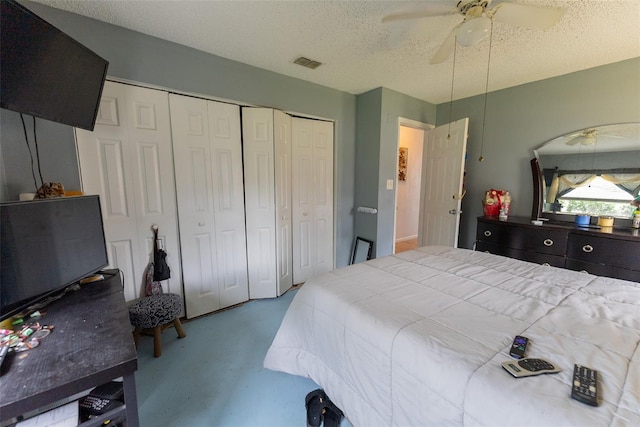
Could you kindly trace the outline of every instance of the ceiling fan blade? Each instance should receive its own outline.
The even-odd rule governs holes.
[[[382,23],[404,20],[426,18],[426,17],[445,16],[455,14],[459,12],[456,8],[452,9],[448,6],[447,10],[428,10],[418,11],[403,13],[394,14],[386,16],[382,19]]]
[[[431,64],[438,64],[443,62],[449,58],[453,52],[455,48],[456,33],[461,24],[456,25],[445,39],[430,61]]]
[[[491,14],[492,19],[499,22],[511,25],[536,29],[545,29],[550,27],[560,20],[564,13],[564,9],[552,7],[545,7],[512,3],[502,3],[492,9]]]
[[[569,146],[573,146],[579,143],[580,141],[581,135],[578,135],[566,141],[565,144]]]

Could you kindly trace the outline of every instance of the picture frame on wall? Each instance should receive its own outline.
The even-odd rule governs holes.
[[[408,152],[408,147],[399,147],[398,164],[398,181],[406,181],[407,177]]]

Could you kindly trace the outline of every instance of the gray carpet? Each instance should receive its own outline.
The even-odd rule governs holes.
[[[162,357],[153,358],[153,337],[142,336],[138,350],[138,369],[136,377],[140,423],[142,427],[251,426],[306,426],[304,398],[308,392],[319,387],[313,381],[304,378],[267,370],[262,367],[264,356],[296,291],[292,290],[277,299],[251,301],[240,306],[211,315],[204,316],[184,323],[186,337],[178,340],[174,328],[166,329],[162,335]],[[343,421],[342,426],[349,426],[349,422]]]

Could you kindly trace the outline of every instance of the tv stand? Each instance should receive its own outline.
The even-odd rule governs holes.
[[[3,365],[0,380],[0,424],[5,425],[13,419],[46,407],[55,407],[57,403],[63,404],[68,402],[68,398],[115,379],[122,377],[125,402],[124,406],[103,416],[81,424],[83,427],[98,426],[108,419],[124,415],[126,426],[139,426],[134,372],[137,368],[137,356],[119,274],[114,274],[103,281],[82,285],[80,290],[69,293],[45,308],[40,323],[54,326],[53,332],[42,340],[39,346],[23,353],[12,353]]]

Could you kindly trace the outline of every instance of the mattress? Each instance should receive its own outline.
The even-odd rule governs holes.
[[[464,425],[468,426],[527,425],[625,426],[640,425],[640,284],[530,263],[471,250],[442,247],[425,247],[338,269],[308,281],[297,292],[263,361],[266,368],[312,379],[323,389],[354,426],[393,426]],[[530,338],[527,356],[545,358],[563,370],[555,374],[516,379],[503,370],[500,363],[511,359],[508,353],[515,334]],[[600,371],[600,406],[591,407],[570,398],[573,364],[581,364]]]

